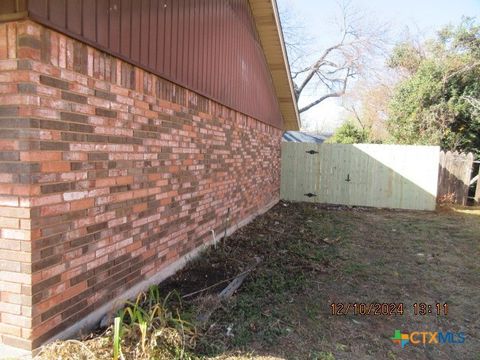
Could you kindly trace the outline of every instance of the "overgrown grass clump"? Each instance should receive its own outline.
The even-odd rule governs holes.
[[[198,335],[195,325],[185,319],[180,296],[174,291],[170,292],[165,298],[161,298],[158,286],[151,286],[147,292],[140,293],[134,302],[127,301],[124,307],[118,311],[114,319],[114,323],[101,334],[93,335],[81,341],[75,340],[60,341],[45,346],[37,356],[37,360],[56,359],[88,360],[101,359],[127,360],[168,359],[192,359],[191,351],[195,348]]]

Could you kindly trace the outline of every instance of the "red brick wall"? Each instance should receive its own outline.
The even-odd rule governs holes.
[[[27,28],[26,24],[0,24],[0,343],[21,347],[29,347],[32,324],[32,290],[31,239],[39,230],[32,230],[30,202],[31,196],[39,195],[40,186],[31,182],[31,174],[40,170],[40,164],[28,161],[34,154],[30,152],[33,137],[38,135],[39,130],[31,128],[31,120],[22,116],[29,104],[38,104],[38,98],[31,95],[30,88],[35,76],[24,69],[25,63],[17,59],[26,55],[27,50],[23,45]]]
[[[226,211],[230,208],[232,226],[278,199],[281,130],[266,125],[69,38],[29,21],[0,24],[0,224],[1,228],[0,255],[2,262],[0,276],[0,342],[26,348],[36,347],[76,323],[87,315],[211,239],[210,229],[222,232]]]

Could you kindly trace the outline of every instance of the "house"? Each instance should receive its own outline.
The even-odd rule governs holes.
[[[311,143],[315,143],[320,144],[326,141],[326,140],[333,135],[328,133],[320,134],[312,134],[304,132],[298,131],[286,131],[283,135],[282,140],[286,142],[292,142]]]
[[[279,198],[281,137],[284,130],[298,130],[298,116],[275,1],[271,0],[82,0],[1,0],[0,8],[0,345],[32,350],[53,339],[68,337],[97,323],[114,305],[172,274],[212,239],[211,230],[221,235],[227,223],[231,232],[277,202]]]

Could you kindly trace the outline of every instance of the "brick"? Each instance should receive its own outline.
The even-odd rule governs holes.
[[[47,86],[54,87],[65,90],[69,90],[69,83],[66,81],[61,80],[56,78],[44,75],[40,75],[40,83]]]
[[[83,123],[87,123],[88,121],[88,116],[83,114],[72,113],[66,112],[60,112],[60,119],[62,120],[76,122]]]
[[[5,271],[0,271],[0,281],[6,281],[13,282],[21,284],[30,284],[31,282],[31,276],[28,274],[23,273],[19,272]],[[2,294],[2,298],[3,300],[3,296]]]
[[[40,99],[38,96],[26,94],[4,94],[0,99],[0,105],[13,104],[20,105],[24,105],[39,106],[40,104]],[[1,75],[0,73],[0,77],[1,79]]]
[[[70,171],[70,162],[62,161],[52,161],[50,162],[46,162],[41,164],[41,171],[44,172],[66,172]]]
[[[15,229],[19,228],[20,220],[15,218],[1,217],[0,218],[0,228],[6,228]]]
[[[39,50],[41,47],[41,43],[39,39],[35,37],[28,35],[22,35],[18,37],[18,47],[28,47],[30,48]]]
[[[2,195],[0,195],[0,206],[8,206],[15,207],[19,206],[19,200],[18,196]]]
[[[0,291],[4,293],[5,294],[20,294],[21,292],[21,284],[10,282],[0,282]],[[6,295],[7,297],[9,296],[7,295]],[[6,301],[6,300],[7,299],[3,300]]]
[[[13,261],[3,260],[0,263],[0,271],[20,272],[21,272],[21,263],[17,261]],[[1,313],[1,309],[0,311]]]
[[[0,172],[9,173],[17,173],[15,174],[24,173],[37,172],[40,168],[39,164],[35,163],[5,162],[0,162]]]
[[[1,230],[1,236],[6,239],[19,240],[30,240],[31,238],[31,231],[27,230],[13,229],[8,229],[6,228]]]
[[[6,303],[4,302],[0,302],[0,313],[6,313],[14,315],[21,315],[21,305],[17,304]]]
[[[69,144],[64,142],[48,141],[40,141],[40,150],[55,150],[62,151],[69,150]]]
[[[19,59],[17,63],[18,64],[17,67],[19,70],[32,70],[32,61],[28,59]]]
[[[6,25],[7,27],[7,48],[8,58],[12,58],[10,59],[16,58],[17,53],[16,50],[16,39],[17,33],[16,24],[14,23],[10,23]]]
[[[88,155],[87,153],[79,152],[63,152],[62,154],[62,158],[63,160],[72,161],[84,161],[88,159]]]
[[[32,265],[32,271],[35,272],[45,269],[54,265],[60,264],[62,261],[62,254],[58,254],[38,261],[35,261]]]
[[[12,192],[12,188],[14,181],[14,179],[18,179],[15,175],[11,174],[0,174],[0,194],[11,194]]]
[[[17,89],[19,93],[34,94],[37,92],[37,86],[36,84],[26,83],[20,83],[18,84],[17,85]]]
[[[31,320],[30,318],[19,315],[12,314],[8,313],[2,313],[2,314],[1,318],[3,323],[18,326],[22,328],[30,328],[31,326]]]
[[[55,204],[62,202],[62,196],[59,194],[55,194],[53,195],[41,196],[35,197],[30,199],[31,206],[33,207],[46,205]],[[52,186],[50,185],[44,185],[47,186]]]
[[[94,131],[94,127],[90,125],[86,125],[80,124],[72,123],[70,124],[69,125],[69,130],[74,132],[78,132],[93,133]]]
[[[97,89],[95,89],[94,95],[97,97],[114,102],[115,100],[116,102],[116,96],[115,94],[104,91]]]
[[[58,215],[67,212],[70,208],[70,204],[66,203],[62,203],[64,204],[49,205],[42,207],[40,212],[41,216],[47,216]]]
[[[42,129],[53,130],[67,130],[70,128],[69,127],[68,123],[56,121],[48,120],[40,120],[39,125],[39,127]]]
[[[91,161],[104,161],[108,160],[108,153],[99,153],[93,152],[95,153],[89,153],[88,156],[88,160]]]
[[[23,316],[30,317],[30,319],[33,315],[33,312],[31,307],[25,306],[21,306],[21,313],[19,313]],[[29,338],[29,336],[24,336],[24,330],[26,330],[27,329],[22,329],[22,336]]]
[[[148,206],[146,203],[142,203],[142,204],[133,205],[132,210],[134,213],[145,211],[147,210]]]
[[[116,182],[115,178],[103,178],[101,179],[97,179],[95,182],[96,187],[99,188],[112,186],[116,184]]]
[[[4,151],[0,152],[0,161],[16,161],[20,160],[20,157],[19,152],[7,151]]]
[[[14,116],[18,116],[18,106],[17,106],[4,105],[0,106],[0,117]]]
[[[0,206],[0,217],[15,218],[29,218],[30,216],[30,209],[24,208],[20,208],[6,207]]]
[[[95,199],[93,198],[88,198],[86,199],[74,201],[70,203],[71,207],[71,211],[81,210],[84,209],[93,208],[95,203]]]
[[[62,152],[48,151],[31,151],[29,152],[20,152],[20,160],[23,161],[37,161],[35,162],[44,161],[57,161],[62,159]]]
[[[29,47],[18,47],[18,51],[17,56],[20,58],[26,59],[39,60],[40,58],[40,51],[36,49]]]
[[[21,219],[20,222],[20,229],[28,230],[32,229],[32,224],[31,220],[25,219]]]
[[[75,192],[67,192],[63,194],[63,197],[64,201],[68,201],[79,200],[84,199],[88,194],[88,192],[86,191],[77,191]]]
[[[95,114],[98,116],[113,118],[115,118],[117,115],[116,111],[113,111],[101,108],[96,108],[95,110]]]
[[[59,274],[54,276],[40,282],[36,283],[32,286],[32,293],[34,294],[48,288],[61,282],[61,275]]]
[[[15,185],[12,189],[11,193],[14,195],[19,195],[24,196],[31,195],[35,195],[39,194],[40,187],[37,185],[29,185],[15,184]]]
[[[0,334],[10,335],[16,337],[21,337],[21,327],[18,326],[20,325],[13,324],[15,325],[10,325],[6,323],[0,322]],[[2,306],[2,303],[0,303],[0,311],[3,311],[1,310]]]
[[[12,60],[0,60],[0,71],[16,70],[17,68],[17,61],[14,59],[10,59]],[[1,41],[0,39],[0,43],[1,45]]]
[[[10,128],[14,128],[12,129],[21,128],[37,128],[39,123],[38,120],[29,118],[11,118],[8,117],[4,118],[0,118],[0,127],[5,128],[3,129]]]
[[[42,270],[41,275],[42,279],[46,279],[57,275],[60,274],[64,273],[66,269],[66,265],[65,264],[61,259],[60,262],[56,265],[46,269]]]
[[[18,150],[18,142],[12,139],[8,140],[1,140],[0,138],[0,151]],[[3,119],[0,119],[0,123],[1,125],[1,120]]]
[[[13,347],[14,347],[26,350],[32,350],[32,341],[29,339],[22,339],[22,338],[5,335],[3,335],[2,338],[3,344]]]
[[[29,296],[32,295],[31,289],[31,285],[22,284],[21,287],[21,294]],[[26,301],[24,301],[22,300],[22,305],[29,306],[31,306],[30,301],[29,302],[28,297],[22,297],[22,299],[26,299],[28,300]],[[32,277],[33,279],[33,274]]]
[[[115,180],[117,185],[122,185],[129,184],[133,183],[134,180],[132,176],[126,176],[124,177],[117,177]]]
[[[108,227],[108,223],[107,222],[103,222],[91,226],[87,226],[87,233],[94,233],[107,228]]]
[[[2,239],[0,243],[0,249],[2,250],[21,251],[22,251],[22,243],[26,243],[25,242],[17,240]]]
[[[82,104],[86,104],[87,102],[87,97],[85,96],[69,92],[63,91],[62,90],[61,97],[64,101],[65,100]]]
[[[60,192],[64,192],[70,190],[74,188],[74,183],[68,182],[64,182],[62,183],[57,183],[41,185],[40,187],[42,195],[43,194],[47,194]]]

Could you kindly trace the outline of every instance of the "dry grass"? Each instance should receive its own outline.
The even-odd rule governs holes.
[[[173,292],[169,293],[165,298],[161,298],[157,287],[150,287],[149,291],[139,294],[135,302],[127,302],[124,308],[120,310],[115,318],[116,322],[101,334],[92,334],[81,341],[77,340],[57,341],[42,348],[36,359],[40,360],[55,359],[72,359],[76,360],[99,359],[145,360],[152,359],[164,360],[175,359],[191,359],[190,350],[195,348],[197,335],[196,326],[181,318],[182,304],[179,297]]]

